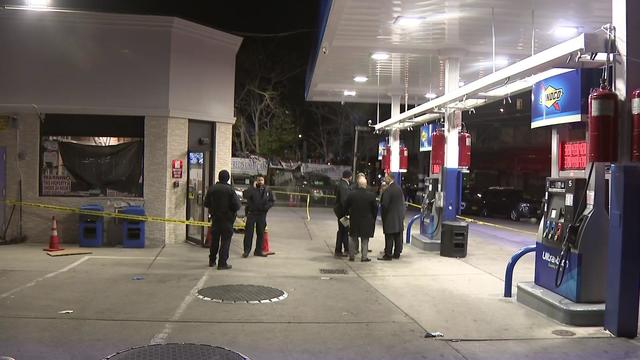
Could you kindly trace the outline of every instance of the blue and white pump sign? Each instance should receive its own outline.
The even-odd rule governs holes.
[[[538,82],[532,87],[532,117],[531,128],[536,128],[540,127],[581,121],[586,119],[587,109],[587,100],[589,95],[590,89],[598,86],[597,74],[592,71],[578,69],[566,72],[546,79]]]

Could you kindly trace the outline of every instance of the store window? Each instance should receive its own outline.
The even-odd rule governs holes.
[[[121,116],[76,115],[48,114],[41,124],[40,159],[40,196],[61,196],[84,197],[92,196],[121,197],[143,197],[143,181],[144,117]]]

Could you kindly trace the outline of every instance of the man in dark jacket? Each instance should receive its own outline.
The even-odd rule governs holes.
[[[236,218],[236,212],[240,209],[241,205],[240,201],[234,190],[228,183],[231,174],[226,170],[221,170],[218,175],[218,182],[209,188],[206,195],[204,204],[207,207],[212,218],[212,238],[210,247],[209,266],[212,267],[216,264],[216,256],[219,250],[219,260],[217,268],[219,271],[233,268],[228,262],[230,244],[233,233],[233,225]]]
[[[357,188],[348,194],[345,209],[350,218],[350,223],[349,232],[350,236],[349,251],[349,261],[355,261],[355,251],[359,238],[361,245],[361,262],[367,262],[371,260],[368,257],[368,239],[374,236],[376,218],[378,209],[375,194],[367,190],[367,181],[365,176],[359,176],[356,180]]]
[[[392,258],[399,259],[402,249],[402,232],[404,228],[404,215],[405,211],[404,196],[401,189],[390,175],[386,175],[384,180],[388,185],[381,196],[381,214],[383,225],[383,231],[385,235],[385,244],[384,255],[378,258],[378,260],[392,260]]]
[[[338,230],[336,235],[335,256],[340,257],[346,256],[349,249],[349,239],[348,228],[343,225],[339,220],[347,214],[345,209],[347,196],[350,191],[350,183],[352,176],[352,172],[349,170],[345,170],[342,175],[342,178],[337,185],[335,193],[336,195],[336,201],[334,207],[334,212],[338,220]]]
[[[262,252],[262,247],[265,229],[267,224],[266,219],[267,212],[274,205],[274,198],[272,192],[265,187],[264,176],[256,176],[255,185],[245,190],[243,195],[247,203],[245,209],[247,221],[246,222],[244,240],[244,249],[242,257],[247,258],[250,252],[252,247],[254,225],[255,226],[257,235],[254,256],[259,256],[266,257],[267,255]]]

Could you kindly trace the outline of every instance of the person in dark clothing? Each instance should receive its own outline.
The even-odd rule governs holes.
[[[381,197],[381,214],[383,225],[383,231],[385,235],[385,245],[384,254],[377,260],[386,260],[399,259],[403,247],[402,238],[402,232],[404,228],[404,215],[405,211],[404,198],[401,187],[396,184],[391,176],[387,175],[384,180],[388,185]]]
[[[240,200],[232,187],[228,183],[231,174],[226,170],[221,170],[218,175],[218,182],[209,188],[206,195],[204,204],[207,207],[212,218],[212,236],[210,248],[209,263],[209,267],[215,266],[216,262],[216,257],[219,251],[219,260],[217,268],[219,270],[231,269],[232,267],[228,262],[230,244],[233,233],[233,225],[235,221],[237,212],[241,206]]]
[[[264,233],[266,226],[266,216],[268,211],[273,205],[275,200],[271,191],[266,188],[263,176],[257,176],[254,186],[245,190],[243,195],[247,202],[245,209],[246,217],[246,222],[244,240],[244,249],[242,257],[247,258],[251,250],[253,238],[254,225],[257,233],[256,240],[256,244],[254,256],[259,256],[266,257],[267,255],[262,252]]]
[[[337,257],[347,256],[349,248],[349,239],[348,228],[343,225],[339,220],[347,214],[345,209],[347,197],[350,191],[350,183],[352,176],[352,172],[349,170],[345,170],[342,175],[342,178],[336,187],[336,201],[334,207],[334,212],[338,220],[338,230],[336,236],[336,242],[334,254]]]
[[[350,218],[350,223],[349,232],[350,236],[349,253],[349,261],[355,261],[355,250],[357,247],[358,240],[360,240],[361,254],[361,262],[367,262],[371,260],[368,257],[368,239],[374,236],[376,218],[378,208],[375,194],[367,190],[367,181],[365,176],[357,176],[357,188],[348,194],[345,209]]]

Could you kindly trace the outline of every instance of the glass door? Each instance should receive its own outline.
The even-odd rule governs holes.
[[[204,199],[208,187],[207,180],[209,177],[209,164],[210,152],[190,152],[188,154],[187,177],[187,219],[199,221],[208,221],[207,211],[204,206]],[[191,242],[195,244],[204,246],[206,241],[207,228],[200,226],[187,225],[187,241]]]

